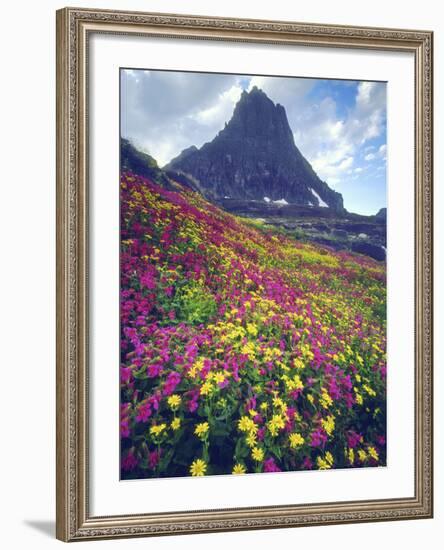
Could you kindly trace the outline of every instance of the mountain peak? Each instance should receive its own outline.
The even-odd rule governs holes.
[[[270,99],[268,97],[263,90],[254,85],[250,90],[243,90],[241,97],[244,96],[260,97],[265,98],[268,100]]]
[[[234,109],[232,118],[211,142],[207,143],[197,150],[190,147],[169,163],[167,168],[193,176],[213,199],[228,198],[255,200],[284,200],[289,203],[311,206],[318,206],[323,203],[338,211],[343,211],[342,196],[329,188],[327,184],[320,180],[308,162],[296,147],[285,109],[281,104],[275,104],[259,87],[255,86],[249,91],[244,90]]]
[[[237,140],[250,139],[269,142],[273,141],[276,147],[294,147],[293,135],[287,119],[285,109],[280,105],[275,103],[260,89],[256,85],[249,91],[243,91],[239,100],[234,109],[232,117],[224,129],[220,134]]]

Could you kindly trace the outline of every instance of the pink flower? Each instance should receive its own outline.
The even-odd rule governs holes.
[[[134,455],[134,449],[131,449],[124,458],[121,463],[121,467],[122,471],[130,471],[136,468],[138,464],[138,460],[137,459]]]
[[[130,437],[129,418],[125,417],[121,419],[120,424],[120,434],[122,438],[126,438]]]
[[[310,458],[311,457],[305,457],[302,463],[301,468],[305,470],[310,470],[313,468],[313,464]]]
[[[324,429],[320,428],[317,429],[311,433],[311,438],[310,445],[313,447],[317,447],[325,445],[327,441],[327,435]]]
[[[264,472],[270,473],[271,472],[279,472],[283,471],[275,464],[274,458],[270,457],[264,461]]]
[[[157,466],[159,462],[161,454],[161,450],[157,451],[149,452],[148,457],[148,465],[150,469],[154,470]]]
[[[151,406],[149,402],[145,402],[145,403],[140,404],[137,409],[137,414],[135,418],[136,422],[146,422],[151,415],[152,413]]]
[[[166,395],[170,395],[175,391],[176,387],[180,384],[181,380],[181,375],[177,372],[172,372],[168,374],[163,390],[163,394]]]
[[[156,288],[156,282],[153,277],[152,273],[147,272],[143,274],[142,274],[140,278],[140,284],[146,288],[152,290]]]
[[[259,441],[262,441],[264,439],[265,435],[265,427],[262,427],[258,429],[257,433],[257,437]]]
[[[149,365],[147,369],[147,373],[148,377],[153,378],[159,376],[162,370],[162,365],[160,364],[151,364],[153,365]]]
[[[386,442],[386,440],[385,436],[381,435],[377,435],[379,436],[376,436],[376,440],[379,446],[385,446]]]
[[[131,381],[132,377],[132,371],[130,367],[121,367],[120,372],[120,379],[122,384],[127,384]]]
[[[347,441],[350,448],[356,448],[362,438],[362,435],[352,430],[346,434]]]

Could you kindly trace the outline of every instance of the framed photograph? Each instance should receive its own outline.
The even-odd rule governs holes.
[[[57,11],[57,538],[67,541],[101,538],[194,533],[432,517],[432,32],[67,8]]]

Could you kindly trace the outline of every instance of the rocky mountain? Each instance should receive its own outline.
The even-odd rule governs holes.
[[[387,218],[387,208],[384,207],[379,210],[375,216],[376,219],[386,222]]]
[[[328,207],[339,214],[344,212],[343,200],[341,194],[334,191],[320,179],[296,146],[284,107],[273,103],[262,90],[255,87],[249,92],[244,91],[236,105],[231,119],[212,141],[205,144],[199,149],[193,146],[186,149],[166,166],[165,170],[191,176],[208,198],[216,201],[225,199],[262,201],[270,203],[276,201],[281,204],[295,204],[303,206]]]

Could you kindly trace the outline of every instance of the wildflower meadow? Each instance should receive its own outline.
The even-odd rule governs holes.
[[[120,292],[121,352],[120,380],[121,396],[121,479],[214,475],[385,466],[386,457],[386,265],[356,253],[334,252],[326,247],[310,244],[255,220],[236,217],[207,202],[201,195],[177,183],[173,192],[128,171],[121,175],[121,259]]]

